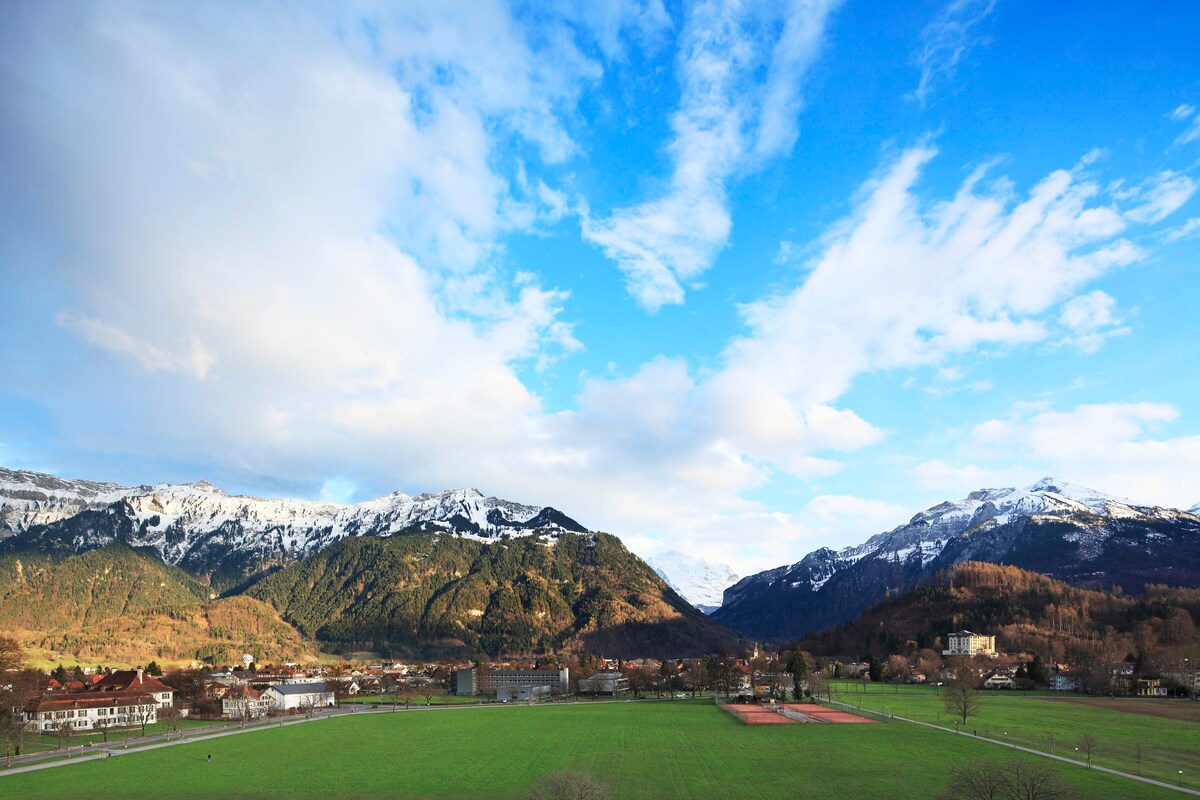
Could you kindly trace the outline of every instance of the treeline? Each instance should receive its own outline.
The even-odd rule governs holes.
[[[964,629],[997,636],[997,645],[1005,651],[1036,654],[1049,664],[1099,650],[1139,659],[1196,645],[1195,619],[1200,615],[1200,591],[1150,585],[1141,596],[1126,596],[1118,586],[1105,590],[1074,587],[1040,574],[991,563],[967,562],[939,574],[931,582],[869,608],[859,619],[804,639],[801,646],[817,655],[843,655],[864,658],[916,652],[925,648],[942,649],[945,634]]]

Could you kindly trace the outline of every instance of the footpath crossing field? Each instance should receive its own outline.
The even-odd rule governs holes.
[[[0,796],[21,798],[264,797],[524,798],[532,784],[549,773],[565,770],[587,771],[611,786],[613,798],[756,798],[805,797],[844,800],[863,798],[930,800],[944,788],[950,768],[981,758],[1027,758],[986,743],[902,723],[866,725],[805,724],[746,726],[710,702],[668,701],[531,707],[477,707],[355,714],[290,727],[266,730],[0,778]],[[1176,792],[1077,767],[1046,762],[1086,798],[1177,798]]]
[[[1070,693],[993,690],[980,692],[980,709],[957,728],[969,733],[1072,758],[1087,759],[1084,753],[1076,750],[1085,732],[1096,739],[1091,758],[1094,764],[1200,790],[1200,704],[1187,699],[1093,698]],[[833,683],[833,699],[880,713],[906,717],[955,729],[954,716],[945,709],[943,696],[937,687],[883,685],[849,681]]]

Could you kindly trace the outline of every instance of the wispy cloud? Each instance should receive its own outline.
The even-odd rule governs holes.
[[[1190,121],[1184,131],[1180,133],[1174,141],[1171,147],[1176,147],[1189,144],[1200,139],[1200,116],[1196,112],[1196,108],[1189,104],[1181,104],[1169,115],[1171,120],[1179,122]]]
[[[1154,402],[1115,402],[1078,405],[1063,411],[1026,404],[1014,407],[1008,415],[980,422],[972,428],[960,446],[960,461],[929,461],[916,466],[912,473],[922,484],[938,489],[962,491],[985,485],[1018,485],[1046,474],[1061,474],[1100,490],[1146,502],[1186,508],[1200,496],[1200,436],[1165,436],[1164,429],[1179,419],[1180,411],[1174,404]]]
[[[673,164],[672,174],[661,196],[634,206],[618,209],[607,217],[583,217],[583,236],[601,249],[624,272],[629,293],[651,312],[665,305],[682,303],[688,285],[709,268],[727,241],[732,229],[726,183],[742,172],[789,151],[797,137],[802,78],[819,52],[825,23],[837,0],[795,0],[791,3],[758,5],[708,0],[690,6],[681,37],[677,69],[681,90],[680,104],[670,119],[673,137],[667,147]]]
[[[921,73],[918,84],[912,95],[923,108],[926,104],[929,96],[938,82],[948,82],[953,80],[959,66],[972,48],[984,41],[977,33],[977,28],[994,10],[997,0],[952,0],[925,28],[921,33],[922,45],[912,56]]]
[[[1200,237],[1200,217],[1195,217],[1188,220],[1180,226],[1167,230],[1162,233],[1162,241],[1170,243],[1189,240],[1195,238]]]

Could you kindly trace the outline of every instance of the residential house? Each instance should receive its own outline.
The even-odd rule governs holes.
[[[232,719],[258,718],[269,715],[274,709],[274,702],[265,690],[260,691],[245,685],[228,688],[221,699],[223,716]]]
[[[994,673],[984,680],[983,687],[989,689],[1016,689],[1018,685],[1012,676],[1002,673]]]
[[[153,695],[159,708],[169,708],[173,703],[174,689],[160,681],[155,677],[147,674],[141,668],[134,670],[125,670],[117,671],[105,676],[86,689],[87,693],[96,692],[148,693]]]
[[[1070,672],[1062,671],[1055,674],[1052,679],[1051,688],[1057,691],[1078,691],[1079,687],[1079,680],[1077,675]]]

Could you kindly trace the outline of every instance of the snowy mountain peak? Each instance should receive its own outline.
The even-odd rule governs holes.
[[[485,540],[547,534],[552,542],[560,531],[587,532],[584,526],[552,508],[525,505],[485,495],[477,489],[457,489],[411,496],[398,492],[356,505],[249,497],[229,495],[207,481],[130,488],[82,481],[67,481],[36,473],[17,473],[0,468],[0,537],[39,537],[44,545],[60,551],[79,552],[117,542],[154,549],[165,562],[173,564],[208,564],[216,557],[231,571],[243,570],[251,563],[285,563],[311,554],[342,538],[360,536],[391,536],[415,531],[432,532]]]
[[[794,564],[766,571],[745,579],[729,589],[723,603],[728,605],[755,583],[766,583],[817,592],[837,573],[864,559],[872,558],[924,568],[940,556],[948,543],[970,531],[992,528],[1036,515],[1114,520],[1143,518],[1149,515],[1168,517],[1179,512],[1136,504],[1051,475],[1022,489],[992,488],[973,491],[961,500],[945,501],[913,515],[908,523],[871,537],[864,543],[834,552],[825,547],[815,550]],[[1088,548],[1099,547],[1100,539],[1091,536]]]
[[[714,563],[676,551],[670,551],[648,559],[647,563],[681,596],[693,605],[706,613],[710,613],[721,605],[722,597],[725,589],[737,582],[738,578],[727,565]]]
[[[1093,511],[1100,514],[1105,514],[1111,506],[1132,507],[1128,500],[1108,495],[1072,482],[1053,477],[1045,477],[1025,489],[1024,493],[1052,495],[1086,506]]]

